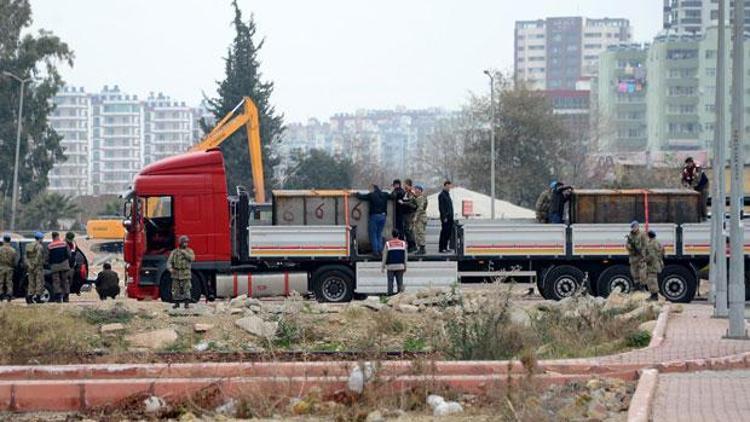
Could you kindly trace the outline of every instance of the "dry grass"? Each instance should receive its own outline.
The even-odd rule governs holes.
[[[0,343],[0,364],[41,364],[75,362],[81,356],[94,348],[98,340],[95,330],[84,322],[75,314],[58,305],[45,305],[41,306],[26,307],[8,306],[0,308],[0,330],[3,334],[3,339]]]

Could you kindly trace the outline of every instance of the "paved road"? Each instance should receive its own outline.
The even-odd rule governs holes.
[[[707,371],[703,372],[659,375],[655,400],[652,412],[652,421],[674,421],[679,422],[686,421],[750,421],[750,371],[724,371],[720,372]]]

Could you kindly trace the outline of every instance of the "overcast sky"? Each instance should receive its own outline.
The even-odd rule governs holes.
[[[656,0],[352,0],[238,0],[246,15],[255,14],[259,34],[266,39],[261,55],[263,75],[277,86],[272,100],[290,121],[303,121],[309,117],[326,118],[336,112],[368,108],[390,108],[400,105],[414,108],[433,107],[456,108],[465,100],[469,91],[486,90],[485,68],[512,69],[514,21],[554,16],[622,17],[630,19],[636,41],[646,41],[660,30],[662,1]],[[233,15],[228,0],[31,0],[35,27],[53,31],[72,47],[76,55],[75,68],[63,70],[67,82],[96,92],[105,84],[116,84],[130,93],[141,95],[160,91],[177,99],[197,104],[205,91],[209,96],[215,93],[215,81],[223,76],[223,57],[233,36],[231,22]]]

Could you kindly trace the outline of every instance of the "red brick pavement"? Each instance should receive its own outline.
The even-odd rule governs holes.
[[[729,322],[725,319],[717,319],[711,318],[713,310],[712,306],[705,304],[683,305],[683,313],[671,313],[667,327],[665,337],[660,347],[637,350],[632,352],[594,359],[599,363],[614,364],[628,364],[639,363],[650,364],[666,362],[723,357],[750,352],[750,341],[721,339],[726,332]]]
[[[706,371],[702,372],[671,374],[663,374],[659,376],[651,415],[653,421],[675,421],[679,422],[706,421],[750,421],[750,371],[724,371],[720,372]]]

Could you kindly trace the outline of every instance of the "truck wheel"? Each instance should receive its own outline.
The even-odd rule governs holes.
[[[349,268],[341,266],[326,266],[320,268],[314,272],[312,279],[313,283],[313,288],[316,298],[319,302],[331,302],[335,303],[348,302],[352,300],[354,293],[354,274]]]
[[[172,282],[171,275],[169,271],[165,271],[162,275],[160,280],[159,291],[160,297],[162,302],[172,303]]]
[[[672,302],[684,303],[688,303],[692,301],[696,293],[697,287],[697,281],[694,273],[685,267],[678,265],[670,265],[665,267],[661,274],[659,286],[662,294],[668,300]]]
[[[599,295],[606,298],[614,289],[619,287],[622,293],[629,294],[635,290],[635,285],[631,276],[629,267],[624,265],[615,265],[605,269],[598,278],[597,283],[597,291]]]
[[[203,277],[201,273],[192,270],[191,275],[191,299],[193,303],[198,303],[200,300],[203,293]]]
[[[540,296],[545,299],[549,299],[546,295],[546,293],[544,287],[544,282],[546,274],[549,270],[550,269],[547,269],[543,270],[537,271],[536,282],[537,291],[538,291]]]
[[[581,287],[585,274],[580,270],[572,266],[566,265],[553,268],[549,271],[544,278],[544,283],[545,297],[549,299],[560,300],[564,298],[573,296]]]

